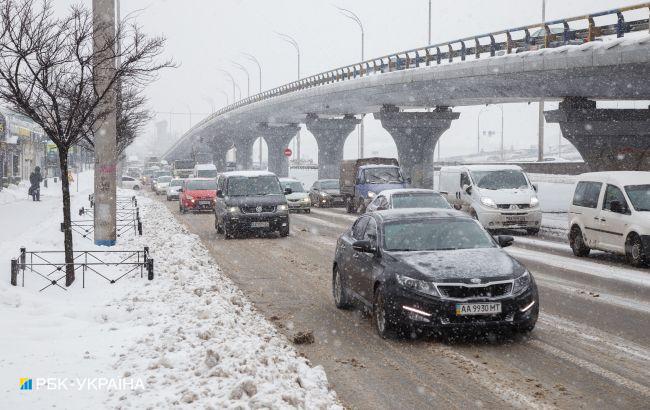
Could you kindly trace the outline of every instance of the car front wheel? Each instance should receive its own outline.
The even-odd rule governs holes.
[[[379,285],[375,291],[373,305],[373,323],[379,335],[385,339],[396,338],[398,334],[398,329],[387,311],[387,303],[384,290],[383,285]]]
[[[575,256],[582,257],[588,256],[590,252],[590,248],[585,244],[584,237],[579,227],[575,226],[571,230],[569,238],[571,248]]]
[[[290,228],[288,224],[287,225],[286,227],[281,227],[279,232],[281,237],[288,237],[290,232]]]

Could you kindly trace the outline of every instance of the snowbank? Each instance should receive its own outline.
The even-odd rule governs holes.
[[[82,409],[104,407],[127,408],[209,407],[330,408],[340,407],[321,366],[311,367],[255,309],[233,283],[223,275],[198,238],[179,225],[163,204],[138,196],[145,235],[137,237],[128,234],[119,240],[118,249],[139,249],[149,245],[155,263],[155,280],[148,281],[136,272],[111,285],[96,276],[87,278],[85,290],[81,288],[80,277],[68,291],[53,287],[39,293],[42,283],[38,277],[27,274],[25,288],[9,286],[9,259],[17,254],[21,244],[30,249],[62,248],[62,235],[58,229],[60,221],[60,204],[55,200],[40,203],[48,213],[33,222],[33,228],[0,242],[0,349],[0,390],[6,408],[34,408],[57,407]],[[126,388],[88,385],[83,388],[74,380],[100,378],[125,383]],[[39,378],[65,380],[67,384],[52,390],[35,387]],[[73,197],[73,210],[87,203],[88,186],[84,185]],[[18,389],[19,378],[34,378],[34,391],[22,391]],[[76,249],[93,250],[100,249],[88,241],[75,236]],[[13,215],[0,212],[0,223],[10,218],[29,216],[29,208],[24,214]],[[0,210],[14,209],[11,203]],[[124,190],[121,195],[132,195]]]

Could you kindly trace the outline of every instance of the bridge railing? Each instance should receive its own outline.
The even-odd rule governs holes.
[[[257,94],[240,100],[217,111],[200,122],[186,133],[190,134],[214,118],[245,106],[297,91],[333,83],[389,72],[411,69],[423,66],[439,65],[444,62],[465,61],[467,57],[472,56],[477,59],[486,54],[493,56],[565,45],[573,45],[596,41],[607,36],[623,37],[626,33],[644,31],[649,31],[649,18],[626,21],[623,13],[646,9],[650,15],[650,2],[576,17],[555,20],[468,37],[391,54],[322,72]],[[613,24],[597,25],[596,19],[605,16],[615,16],[617,21]],[[571,29],[570,23],[582,22],[584,27]]]

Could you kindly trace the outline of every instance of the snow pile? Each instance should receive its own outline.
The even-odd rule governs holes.
[[[262,316],[255,311],[251,304],[236,286],[223,275],[196,235],[190,233],[176,221],[164,205],[146,199],[147,212],[143,216],[147,243],[150,247],[155,263],[156,279],[143,288],[137,287],[120,302],[118,308],[123,314],[131,317],[130,323],[124,325],[147,329],[145,334],[119,358],[116,368],[124,372],[123,377],[137,376],[145,380],[146,389],[113,393],[108,404],[119,407],[150,407],[165,408],[189,403],[193,407],[234,408],[279,408],[283,407],[320,408],[339,407],[334,392],[330,390],[324,370],[319,366],[312,368]],[[156,232],[150,231],[155,224]]]
[[[21,181],[18,185],[14,184],[10,184],[8,187],[4,188],[0,192],[0,204],[4,204],[14,202],[20,200],[25,200],[29,197],[27,193],[29,188],[29,184],[25,181]]]

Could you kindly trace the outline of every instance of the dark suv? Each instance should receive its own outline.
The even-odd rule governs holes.
[[[273,173],[261,171],[236,171],[219,174],[217,181],[217,195],[215,209],[215,229],[227,239],[238,233],[266,231],[271,232],[278,231],[281,237],[289,236],[289,217],[287,201],[285,196],[291,193],[290,189],[283,190],[277,176]]]

